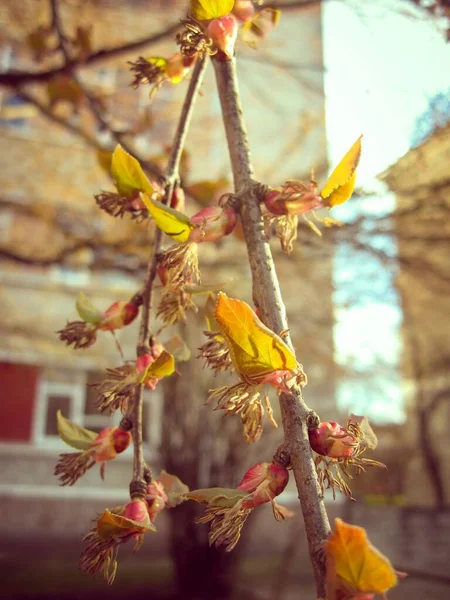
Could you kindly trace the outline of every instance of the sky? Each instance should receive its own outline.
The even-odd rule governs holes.
[[[450,90],[450,75],[445,73],[444,65],[450,65],[450,44],[446,44],[442,33],[430,19],[425,18],[407,1],[391,0],[363,3],[352,0],[346,2],[331,0],[323,5],[323,28],[327,132],[329,161],[331,166],[336,164],[358,136],[364,134],[362,159],[358,169],[357,185],[377,191],[378,196],[363,203],[352,201],[334,210],[333,216],[344,221],[352,218],[361,211],[385,213],[394,207],[394,199],[375,177],[409,150],[416,118],[426,110],[429,100],[439,92]],[[376,265],[378,282],[382,282],[387,291],[386,297],[361,302],[351,310],[337,309],[335,335],[337,361],[352,362],[362,369],[378,357],[395,366],[400,359],[401,341],[399,334],[401,316],[390,273],[383,273]],[[393,372],[360,381],[344,381],[338,388],[338,407],[355,413],[362,412],[377,422],[401,422],[405,417],[400,377]],[[338,248],[335,260],[335,283],[338,295],[351,289],[355,284],[356,265],[352,268],[346,248]],[[395,241],[391,240],[392,248],[395,253]],[[364,273],[357,273],[357,278],[364,277]],[[373,268],[367,271],[373,278]]]

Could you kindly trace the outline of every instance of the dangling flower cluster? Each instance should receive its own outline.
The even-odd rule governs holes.
[[[189,55],[178,52],[167,59],[160,57],[148,57],[150,58],[139,57],[135,62],[128,62],[130,69],[134,76],[134,79],[131,85],[136,89],[143,84],[151,86],[150,95],[151,99],[165,82],[169,82],[173,84],[180,83],[190,71],[196,59],[196,53]]]
[[[328,218],[321,218],[316,214],[315,209],[325,208],[329,209],[348,200],[353,193],[356,177],[356,171],[361,155],[361,135],[344,157],[330,176],[323,189],[319,192],[317,183],[312,177],[310,183],[306,184],[301,181],[289,180],[281,186],[268,191],[263,200],[267,211],[264,216],[267,236],[273,230],[280,240],[283,251],[289,255],[293,249],[293,244],[297,236],[298,218],[301,216],[317,235],[322,236],[321,232],[312,219],[326,227],[341,225],[338,221]]]
[[[82,540],[87,544],[80,557],[79,568],[88,574],[95,576],[102,573],[109,586],[114,582],[118,566],[117,557],[119,546],[132,540],[136,541],[134,551],[138,550],[143,542],[145,533],[156,530],[150,519],[147,505],[144,499],[134,499],[126,505],[117,507],[111,510],[107,510],[100,516],[92,530]]]
[[[242,421],[243,427],[243,434],[247,443],[254,443],[260,439],[263,429],[263,424],[266,411],[268,420],[273,427],[277,429],[278,425],[274,418],[269,396],[266,394],[262,397],[259,389],[245,382],[241,382],[231,387],[225,386],[211,390],[210,389],[207,401],[217,400],[217,405],[215,410],[225,410],[225,416],[232,414],[239,415]]]
[[[72,485],[92,467],[96,464],[101,464],[100,474],[103,480],[106,465],[106,461],[112,460],[129,446],[131,439],[131,431],[118,427],[107,427],[98,434],[77,426],[66,419],[59,413],[58,418],[59,432],[62,439],[75,448],[79,448],[83,451],[72,453],[64,453],[60,455],[59,460],[55,468],[54,474],[58,477],[62,485]],[[78,433],[78,437],[74,436],[73,430]],[[92,441],[88,440],[93,437]]]
[[[294,514],[275,502],[274,498],[283,492],[290,477],[285,467],[275,463],[259,463],[250,468],[236,489],[216,488],[195,490],[184,495],[187,498],[207,506],[205,514],[196,520],[197,523],[210,523],[209,543],[218,547],[223,546],[227,552],[233,551],[240,538],[242,529],[250,513],[257,507],[271,501],[275,519],[279,521],[289,517]]]
[[[112,332],[120,329],[132,323],[138,315],[142,300],[141,294],[137,294],[131,298],[129,302],[121,301],[116,301],[104,312],[99,311],[82,292],[77,298],[76,306],[79,316],[84,320],[78,321],[68,322],[66,326],[57,332],[60,340],[65,342],[67,346],[72,346],[76,349],[83,349],[92,346],[96,340],[98,331],[108,331]]]
[[[161,317],[164,322],[171,324],[179,320],[184,320],[187,309],[197,310],[191,296],[200,282],[200,274],[198,264],[198,244],[205,242],[214,242],[232,233],[237,221],[237,213],[233,208],[216,206],[204,208],[191,218],[181,212],[152,199],[145,194],[141,194],[142,199],[158,227],[167,235],[177,242],[159,256],[158,267],[158,275],[163,286],[161,294],[161,300],[157,315]]]
[[[172,375],[175,370],[175,364],[174,357],[164,349],[163,345],[155,341],[150,347],[145,347],[135,363],[128,363],[114,369],[107,369],[107,376],[103,381],[91,385],[97,391],[99,399],[99,410],[112,413],[119,409],[124,414],[127,410],[132,400],[136,389],[140,384],[144,384],[147,388],[154,390],[160,379]]]
[[[156,532],[154,522],[158,514],[165,508],[173,508],[185,500],[183,496],[190,490],[179,478],[162,470],[157,480],[147,484],[144,498],[134,498],[126,505],[107,510],[100,516],[92,530],[82,540],[88,544],[82,553],[79,563],[79,567],[88,574],[95,576],[101,572],[109,584],[113,583],[118,567],[117,557],[119,546],[132,540],[136,542],[134,551],[138,550],[143,542],[145,533],[149,531]]]
[[[332,489],[334,499],[337,490],[353,500],[351,489],[345,481],[342,475],[349,479],[353,479],[350,468],[354,467],[357,475],[365,471],[366,467],[374,467],[387,468],[383,463],[362,456],[367,449],[375,450],[378,441],[366,417],[351,415],[345,428],[336,422],[322,422],[316,428],[309,430],[309,440],[312,448],[318,455],[315,460],[316,467],[322,492],[326,489]]]
[[[229,349],[223,336],[219,333],[215,331],[203,331],[204,335],[209,339],[199,348],[200,354],[197,356],[204,359],[204,368],[211,368],[215,373],[215,374],[233,369],[233,365]]]

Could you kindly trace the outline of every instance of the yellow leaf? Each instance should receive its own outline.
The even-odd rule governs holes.
[[[243,380],[247,380],[253,383],[258,383],[270,373],[280,370],[294,370],[298,367],[295,356],[282,339],[263,324],[249,305],[242,301],[227,297],[225,293],[219,292],[215,313],[215,318],[230,350],[231,357],[235,368]]]
[[[167,63],[167,59],[166,59],[162,57],[150,57],[146,59],[146,60],[160,69],[162,70],[160,71],[165,71],[166,69]]]
[[[253,19],[250,20],[245,23],[242,28],[241,35],[243,41],[253,48],[257,48],[261,42],[265,39],[272,29],[273,29],[277,26],[281,14],[280,10],[270,8],[266,8],[258,12]]]
[[[355,186],[356,174],[356,169],[359,163],[361,154],[361,135],[339,163],[330,176],[320,194],[324,201],[325,206],[331,207],[343,203],[351,197]]]
[[[116,514],[106,509],[97,522],[97,534],[103,539],[109,539],[118,536],[126,535],[131,532],[136,533],[143,533],[149,530],[156,531],[156,529],[154,525],[150,523],[147,525],[132,520],[121,515]]]
[[[91,443],[96,439],[98,435],[96,432],[88,430],[71,421],[63,416],[60,410],[57,411],[57,419],[58,433],[61,439],[68,445],[76,449],[83,451],[92,448]]]
[[[175,361],[173,356],[166,351],[163,351],[159,357],[152,363],[148,365],[143,374],[141,378],[141,383],[148,379],[161,378],[169,376],[173,374],[175,370]]]
[[[137,191],[144,192],[151,195],[154,191],[153,187],[145,174],[136,158],[132,156],[123,149],[121,145],[117,145],[112,156],[111,167],[111,174],[114,180],[118,192],[127,196]]]
[[[196,227],[194,225],[186,215],[159,202],[152,199],[144,193],[140,195],[146,207],[153,218],[157,226],[165,233],[178,242],[184,242],[188,241],[190,232]]]
[[[200,21],[209,20],[221,17],[230,14],[234,5],[234,0],[191,0],[191,13],[194,18]]]
[[[382,594],[397,584],[398,580],[396,573],[388,559],[369,542],[365,529],[350,525],[337,518],[335,522],[335,528],[326,541],[325,547],[327,562],[327,584],[328,588],[327,599],[335,600],[337,590],[345,591],[353,596],[360,593]]]

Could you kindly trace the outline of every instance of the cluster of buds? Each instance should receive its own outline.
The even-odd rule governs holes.
[[[189,220],[196,226],[191,232],[189,237],[190,241],[198,243],[207,242],[215,242],[226,236],[230,235],[233,231],[237,222],[237,212],[231,207],[210,206],[202,209]]]
[[[172,508],[184,501],[183,494],[188,493],[188,487],[175,476],[162,471],[157,480],[148,483],[143,497],[133,497],[129,503],[104,512],[98,519],[94,527],[84,538],[86,545],[79,562],[79,567],[85,572],[94,576],[102,572],[109,585],[113,583],[118,568],[117,555],[118,549],[122,544],[135,540],[135,551],[139,549],[143,542],[145,533],[156,530],[154,523],[157,515],[165,508]]]
[[[198,244],[206,242],[215,242],[231,234],[237,224],[237,213],[231,206],[210,206],[202,209],[189,219],[180,213],[180,218],[187,222],[188,226],[187,240],[180,244],[176,244],[167,249],[159,258],[157,273],[163,286],[160,303],[157,314],[165,323],[172,324],[180,320],[186,320],[186,310],[197,310],[192,298],[192,291],[200,282],[200,274],[198,264]]]
[[[243,0],[224,2],[215,2],[200,0],[191,0],[191,12],[187,19],[183,21],[184,31],[177,36],[177,41],[183,54],[188,57],[207,52],[220,60],[228,60],[233,57],[235,45],[239,31],[241,31],[242,39],[254,48],[278,22],[280,11],[268,8],[256,12],[254,3],[250,0]]]
[[[148,212],[140,197],[140,190],[136,189],[127,195],[108,191],[103,191],[94,196],[97,206],[111,216],[118,218],[122,218],[125,214],[129,215],[131,219],[139,223],[148,219]],[[165,194],[163,190],[156,181],[151,181],[154,191],[155,198],[161,198]]]
[[[55,468],[54,474],[59,478],[61,485],[73,485],[89,469],[96,464],[101,464],[100,474],[103,480],[105,470],[106,462],[113,459],[127,448],[131,442],[131,432],[120,427],[109,427],[102,430],[95,439],[88,444],[88,448],[80,452],[72,453],[64,453],[60,455],[59,460]]]
[[[361,135],[337,165],[320,192],[312,173],[311,180],[308,184],[295,180],[289,180],[281,186],[270,190],[265,194],[263,201],[268,212],[264,215],[266,226],[266,233],[270,235],[271,230],[275,228],[275,233],[280,240],[283,250],[289,255],[293,248],[293,243],[297,237],[298,217],[302,217],[305,221],[317,235],[322,236],[321,231],[313,221],[306,214],[311,214],[312,219],[326,227],[338,226],[342,223],[330,218],[322,218],[317,215],[314,210],[324,208],[330,209],[347,201],[352,195],[355,186],[356,176],[356,169],[359,163],[361,155]]]
[[[312,448],[318,455],[315,460],[316,467],[322,492],[326,489],[331,489],[335,498],[336,489],[353,500],[351,489],[345,481],[342,476],[352,479],[352,475],[349,470],[352,466],[355,470],[357,475],[365,471],[366,467],[375,467],[386,468],[383,463],[362,456],[367,449],[375,450],[378,441],[366,417],[351,415],[345,427],[335,422],[322,422],[316,427],[309,430],[309,440]]]
[[[92,384],[99,396],[99,410],[112,413],[119,409],[123,414],[127,411],[132,400],[137,387],[142,384],[149,389],[154,390],[160,379],[164,377],[169,376],[175,372],[175,364],[174,357],[166,351],[161,343],[152,340],[152,344],[143,348],[135,363],[130,362],[114,369],[107,369],[107,377],[99,383]]]
[[[209,543],[218,547],[223,546],[227,552],[232,551],[240,539],[241,532],[246,520],[255,507],[271,502],[275,519],[282,520],[292,516],[291,512],[277,504],[274,499],[284,491],[289,479],[289,475],[286,467],[273,463],[259,463],[249,469],[236,489],[216,488],[195,490],[186,494],[185,497],[207,506],[205,514],[196,520],[197,523],[210,523]]]
[[[189,55],[178,52],[167,59],[160,57],[148,57],[150,58],[139,57],[135,62],[128,62],[130,69],[134,76],[132,85],[135,89],[144,84],[151,85],[150,98],[156,93],[165,82],[176,84],[182,81],[190,71],[196,59],[196,54]]]
[[[86,296],[80,294],[77,299],[76,309],[83,320],[79,321],[68,322],[65,327],[57,332],[60,340],[65,342],[67,346],[72,346],[76,349],[83,349],[92,346],[96,340],[98,331],[107,331],[112,332],[121,329],[130,324],[135,320],[139,312],[139,308],[142,303],[142,298],[141,294],[137,294],[128,301],[115,301],[106,311],[102,312],[95,308]]]

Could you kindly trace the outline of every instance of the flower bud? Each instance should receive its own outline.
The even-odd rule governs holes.
[[[335,422],[321,422],[317,428],[309,431],[309,439],[311,447],[318,454],[332,458],[347,458],[353,455],[357,446],[356,440],[339,424]]]
[[[93,457],[96,463],[114,459],[117,454],[123,452],[128,447],[131,442],[131,433],[122,430],[118,427],[109,427],[102,430],[91,444],[91,446],[95,448],[95,453]]]
[[[286,468],[280,465],[272,463],[258,463],[249,469],[242,480],[237,489],[246,491],[251,493],[251,497],[244,502],[245,508],[254,507],[271,501],[277,496],[283,492],[289,480],[289,474]]]
[[[168,59],[165,68],[165,72],[169,80],[173,83],[178,83],[186,76],[190,69],[192,62],[186,62],[185,57],[180,53],[182,52],[178,52]]]
[[[145,501],[141,499],[134,499],[125,506],[124,517],[142,525],[146,526],[150,526],[150,518],[148,509],[147,505]]]
[[[138,374],[144,373],[148,366],[154,362],[161,354],[165,347],[159,342],[155,341],[151,347],[151,354],[146,353],[141,355],[137,358],[136,365],[136,369]],[[151,377],[147,376],[144,382],[145,387],[152,390],[155,390],[160,378]]]
[[[216,241],[232,232],[237,222],[237,214],[232,208],[222,208],[218,206],[210,206],[204,208],[191,218],[191,222],[197,227],[191,231],[189,240],[198,243],[212,241]]]
[[[215,19],[210,22],[207,28],[207,33],[213,42],[214,46],[228,58],[232,58],[234,54],[234,47],[238,31],[238,25],[235,17],[231,15],[227,15]]]
[[[278,216],[285,215],[303,215],[310,211],[323,206],[323,200],[317,192],[317,189],[314,183],[305,184],[295,181],[289,181],[285,184],[269,192],[264,199],[265,206],[270,213]]]
[[[138,315],[139,309],[133,302],[117,301],[110,306],[102,315],[103,319],[98,328],[104,331],[111,331],[125,327],[133,321],[136,317]]]
[[[153,523],[157,516],[165,507],[168,502],[168,498],[164,490],[164,486],[158,481],[153,481],[152,483],[148,484],[147,489],[146,501],[151,522]]]
[[[245,22],[251,20],[255,14],[255,8],[252,0],[236,0],[232,12],[240,21]]]

